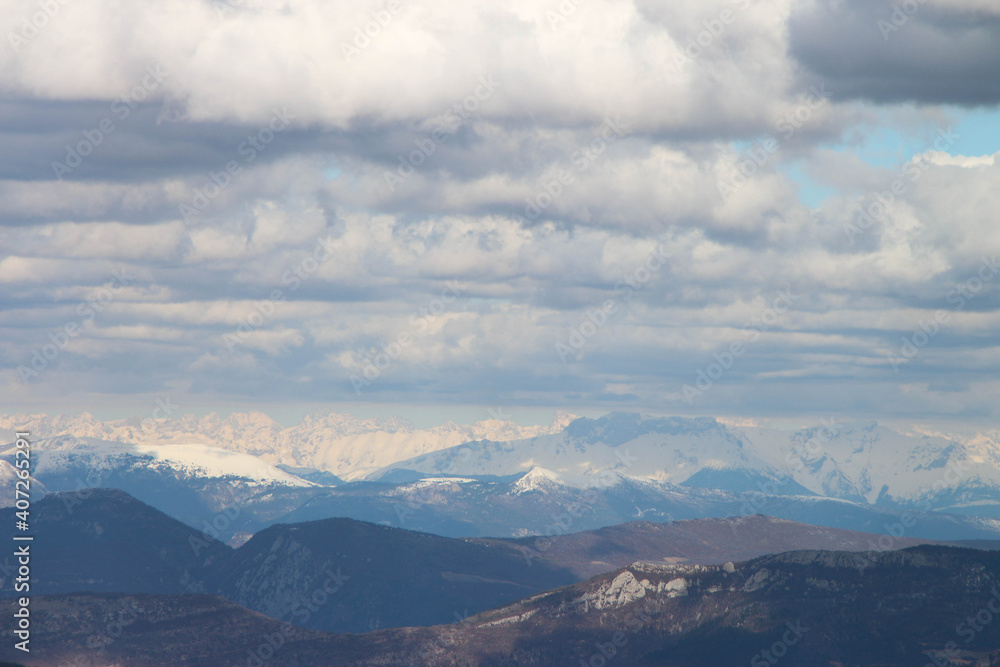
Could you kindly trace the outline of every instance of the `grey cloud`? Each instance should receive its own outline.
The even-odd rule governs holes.
[[[806,67],[811,79],[826,82],[837,100],[861,99],[881,103],[917,102],[926,104],[993,105],[1000,103],[1000,79],[995,75],[1000,68],[1000,14],[973,3],[930,3],[925,0],[804,0],[795,4],[789,23],[790,54]]]

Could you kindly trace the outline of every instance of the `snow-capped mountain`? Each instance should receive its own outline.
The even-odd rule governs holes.
[[[275,467],[254,456],[195,444],[155,445],[137,445],[86,438],[63,436],[33,441],[32,458],[33,485],[43,492],[76,492],[78,501],[88,498],[91,489],[104,487],[123,490],[175,518],[224,540],[256,530],[268,518],[289,512],[325,487]],[[0,448],[0,466],[9,465],[14,459],[14,446]]]
[[[912,434],[906,435],[873,422],[865,424],[846,424],[817,433],[815,428],[790,433],[758,428],[744,430],[765,459],[778,468],[785,461],[784,471],[803,486],[820,495],[865,501],[873,504],[940,503],[949,491],[955,496],[947,501],[950,507],[982,504],[983,500],[1000,500],[1000,469],[995,460],[961,443],[938,436]],[[936,501],[933,494],[943,494]]]
[[[644,418],[632,413],[614,413],[598,419],[581,418],[570,423],[562,432],[513,441],[479,440],[400,461],[368,477],[381,480],[392,470],[409,470],[424,474],[481,475],[514,475],[542,467],[568,485],[589,486],[617,471],[634,478],[739,492],[756,491],[770,495],[814,495],[886,506],[914,506],[926,511],[943,510],[1000,517],[1000,456],[996,447],[984,446],[982,439],[960,442],[935,435],[899,432],[877,424],[834,424],[792,431],[754,426],[728,426],[714,419]]]
[[[89,471],[92,476],[129,469],[142,469],[150,471],[163,471],[182,479],[203,479],[226,478],[259,484],[274,484],[297,487],[310,487],[314,484],[268,464],[257,457],[198,444],[142,445],[103,441],[92,438],[63,438],[42,439],[33,442],[32,463],[32,474],[39,478],[55,477],[81,469]],[[10,456],[14,452],[9,448],[0,449],[0,456]]]
[[[127,444],[94,437],[65,436],[36,440],[32,473],[52,492],[102,486],[120,488],[193,526],[201,527],[225,508],[238,508],[219,534],[226,541],[274,522],[343,516],[451,535],[526,535],[549,530],[555,518],[575,508],[574,531],[642,518],[663,520],[762,513],[811,523],[877,531],[901,509],[1000,518],[1000,473],[995,450],[972,438],[961,442],[930,433],[896,431],[876,424],[830,424],[796,431],[725,423],[712,419],[650,418],[616,412],[599,419],[576,419],[554,433],[551,428],[526,429],[501,422],[418,431],[400,423],[349,419],[336,414],[314,415],[288,430],[259,414],[161,420],[152,425],[98,421],[88,416],[16,419],[17,427],[39,432],[68,429],[126,436],[138,427],[155,441]],[[330,456],[354,478],[345,484],[324,465],[289,464],[283,461],[314,461]],[[514,435],[529,432],[525,438],[477,439],[445,448],[445,443],[488,430]],[[919,529],[923,536],[969,535],[965,528],[940,532],[925,518]],[[369,463],[392,462],[359,480]],[[218,436],[225,449],[206,445],[207,434]],[[984,524],[984,534],[994,534],[997,526]],[[437,433],[444,441],[429,441]]]
[[[704,469],[752,471],[766,476],[778,472],[758,455],[746,437],[725,427],[712,419],[640,419],[637,414],[615,413],[596,420],[582,418],[571,422],[562,432],[520,440],[484,440],[472,442],[395,463],[392,467],[421,471],[473,475],[511,475],[539,467],[563,475],[568,481],[592,478],[605,471],[620,470],[630,475],[679,484]]]
[[[36,477],[51,491],[69,491],[82,500],[90,495],[89,487],[109,487],[123,490],[212,537],[237,545],[267,525],[345,517],[454,537],[551,535],[601,527],[638,519],[657,521],[762,514],[832,527],[879,532],[898,521],[898,510],[857,502],[804,495],[765,495],[758,491],[736,492],[625,475],[618,471],[605,471],[594,480],[535,467],[523,474],[480,477],[393,471],[377,482],[358,482],[328,486],[314,484],[250,456],[199,446],[134,446],[83,439],[71,447],[63,441],[60,448],[46,450],[51,441],[36,442]],[[913,511],[914,524],[905,529],[906,536],[942,539],[993,539],[1000,535],[1000,521]]]
[[[511,492],[516,495],[528,493],[539,493],[546,494],[561,491],[566,485],[560,476],[548,470],[538,467],[534,467],[517,480],[511,487]]]
[[[418,429],[402,419],[379,420],[329,412],[318,412],[307,415],[299,424],[287,429],[262,413],[238,413],[222,418],[215,414],[199,417],[193,415],[171,418],[102,421],[86,413],[70,415],[24,415],[0,416],[0,429],[22,429],[30,431],[32,438],[50,438],[63,435],[148,445],[199,444],[253,455],[270,464],[313,468],[330,472],[344,479],[355,479],[399,460],[477,439],[514,440],[560,431],[573,419],[571,415],[560,413],[549,426],[521,426],[507,419],[484,420],[470,425],[448,423],[428,429]]]
[[[765,495],[760,492],[735,492],[668,483],[610,472],[594,484],[586,487],[562,474],[536,467],[523,474],[485,479],[429,474],[419,480],[411,470],[408,479],[387,480],[388,476],[377,482],[358,482],[326,489],[274,522],[283,523],[305,522],[340,516],[454,537],[558,535],[614,525],[633,520],[662,521],[718,517],[735,517],[759,514],[828,527],[882,533],[901,520],[898,509],[812,495]],[[1000,534],[1000,520],[914,510],[903,532],[905,536],[938,539],[996,539]]]

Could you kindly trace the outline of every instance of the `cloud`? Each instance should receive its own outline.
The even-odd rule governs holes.
[[[894,2],[887,0],[805,0],[795,5],[789,23],[789,45],[792,56],[806,67],[811,79],[819,79],[828,84],[835,98],[842,100],[860,99],[881,103],[917,102],[929,104],[994,105],[1000,102],[1000,82],[992,74],[1000,65],[1000,54],[995,47],[1000,35],[1000,13],[993,4],[976,0],[964,2],[928,2],[921,0]]]
[[[790,3],[776,0],[767,8],[744,2],[685,2],[663,10],[620,0],[590,2],[571,12],[526,1],[501,6],[481,0],[459,4],[438,0],[392,12],[379,2],[340,4],[301,0],[277,5],[243,2],[219,16],[210,2],[184,0],[114,9],[99,0],[67,3],[21,47],[0,52],[0,86],[15,95],[50,100],[133,99],[151,70],[162,71],[162,78],[140,102],[155,98],[188,121],[225,121],[248,125],[264,123],[276,107],[288,107],[300,125],[360,129],[368,125],[418,121],[440,115],[478,94],[476,116],[509,124],[527,119],[552,126],[596,121],[620,112],[648,131],[711,130],[736,124],[752,128],[781,107],[789,72],[780,33],[771,32]],[[14,3],[1,15],[0,32],[18,34],[38,7],[29,0]],[[691,60],[684,50],[698,39],[708,21],[721,27]],[[752,70],[736,65],[744,57],[760,64]],[[723,11],[733,20],[721,23]]]
[[[987,280],[957,307],[953,298],[1000,249],[1000,237],[985,211],[997,210],[1000,174],[995,155],[953,155],[930,139],[910,162],[872,161],[859,147],[872,128],[920,138],[927,121],[950,122],[940,103],[995,103],[991,32],[998,14],[982,3],[926,3],[884,41],[876,24],[889,4],[840,1],[512,3],[405,3],[387,19],[383,4],[293,0],[280,7],[250,0],[232,4],[178,0],[113,8],[95,0],[74,0],[17,48],[0,49],[0,123],[0,328],[0,398],[23,405],[75,401],[114,406],[169,392],[183,392],[182,404],[326,401],[633,405],[680,411],[983,413],[997,368],[990,335],[1000,303],[1000,280]],[[683,388],[736,341],[747,350],[697,402],[686,401]],[[903,339],[943,309],[950,319],[916,357],[893,369]],[[0,34],[21,34],[38,5],[26,0],[0,10]],[[832,193],[813,208],[804,203],[796,169]],[[795,295],[790,308],[771,312],[780,293]]]

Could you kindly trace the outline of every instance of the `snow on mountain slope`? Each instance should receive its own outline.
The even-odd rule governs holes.
[[[348,481],[355,480],[396,461],[407,459],[420,454],[484,438],[505,440],[526,438],[560,431],[573,419],[570,415],[559,413],[551,425],[522,427],[511,421],[494,419],[480,421],[471,425],[460,425],[449,422],[430,429],[417,429],[399,420],[389,423],[368,420],[364,429],[355,429],[346,434],[330,422],[343,416],[332,414],[309,415],[298,425],[288,430],[288,438],[295,443],[301,457],[308,458],[310,466],[330,471]]]
[[[103,422],[86,413],[50,417],[46,415],[0,416],[0,428],[23,428],[29,430],[35,439],[69,434],[77,437],[151,445],[200,444],[254,455],[273,465],[281,464],[325,470],[345,479],[354,479],[397,461],[428,452],[483,438],[510,440],[520,439],[559,431],[573,419],[570,415],[559,413],[551,425],[522,427],[508,420],[490,419],[467,425],[448,423],[428,429],[418,429],[401,419],[380,420],[328,412],[308,414],[298,425],[286,429],[263,413],[234,413],[224,419],[215,414],[199,417],[188,415],[176,418],[119,420]]]
[[[643,418],[633,414],[615,413],[598,419],[576,419],[561,433],[510,442],[476,441],[401,461],[369,477],[376,480],[394,468],[430,474],[477,475],[509,475],[540,468],[551,471],[565,483],[580,486],[595,485],[612,470],[631,477],[741,492],[758,490],[766,494],[799,495],[813,493],[819,496],[887,506],[917,505],[929,510],[952,508],[970,514],[1000,516],[1000,466],[981,447],[975,448],[942,437],[918,433],[904,434],[877,424],[832,424],[794,431],[750,426],[727,426],[713,419]]]
[[[767,476],[778,472],[755,454],[748,440],[711,419],[682,420],[677,418],[644,420],[635,415],[616,414],[597,420],[582,419],[572,422],[563,432],[524,440],[501,442],[487,440],[472,442],[398,462],[390,467],[416,470],[429,473],[440,472],[468,475],[510,475],[536,467],[544,468],[579,484],[580,478],[594,478],[604,471],[618,470],[632,476],[679,484],[701,470],[735,468],[754,471]]]
[[[175,444],[171,445],[135,445],[130,451],[141,456],[150,456],[177,469],[204,477],[219,477],[234,476],[259,482],[276,483],[291,486],[315,486],[313,484],[275,467],[254,456],[220,449],[198,444]]]
[[[562,479],[555,473],[546,469],[537,467],[533,467],[529,472],[524,475],[513,484],[510,492],[516,495],[533,492],[548,493],[566,485]]]
[[[961,444],[970,452],[974,462],[984,462],[1000,468],[1000,429],[984,430],[979,431],[968,428],[958,429],[954,428],[950,429],[933,428],[920,425],[911,425],[900,431],[907,435],[920,436],[929,436],[941,438]]]
[[[0,460],[0,507],[12,507],[19,497],[23,498],[23,494],[19,496],[17,492],[17,482],[21,479],[15,466],[5,460]],[[39,499],[48,493],[44,485],[29,474],[28,481],[28,488],[32,500]]]
[[[534,471],[521,482],[531,493],[557,483],[579,488],[620,483],[620,477],[740,493],[759,492],[769,495],[819,496],[890,507],[905,506],[1000,518],[1000,453],[994,433],[964,433],[961,438],[917,427],[901,432],[874,423],[834,424],[796,430],[769,428],[752,423],[728,424],[709,418],[650,418],[628,413],[613,413],[600,418],[568,420],[563,414],[550,426],[523,427],[497,419],[470,425],[445,424],[431,429],[416,429],[401,420],[360,419],[334,413],[314,413],[292,428],[284,428],[263,414],[246,412],[221,419],[216,415],[142,421],[102,422],[89,415],[0,417],[0,428],[27,428],[35,438],[50,432],[85,434],[80,442],[133,439],[131,454],[198,475],[214,475],[234,467],[257,479],[299,479],[267,464],[279,464],[330,471],[347,480],[379,480],[388,483],[413,483],[422,477],[511,476]],[[67,437],[46,443],[47,450],[69,447],[75,438]],[[225,458],[220,450],[257,458]],[[96,451],[88,461],[100,466]]]
[[[169,471],[185,478],[235,478],[261,484],[273,484],[296,487],[311,487],[315,485],[270,465],[254,456],[196,444],[154,445],[134,445],[125,443],[104,441],[92,438],[63,438],[35,440],[32,456],[32,471],[35,476],[43,477],[78,470],[82,467],[89,471],[105,471],[129,467],[139,467],[152,470]],[[13,452],[7,447],[0,455],[8,455]]]
[[[1000,467],[975,450],[954,441],[935,436],[914,434],[905,435],[875,423],[862,424],[843,424],[827,429],[807,429],[791,433],[759,428],[743,429],[758,452],[775,467],[783,467],[796,482],[820,495],[876,502],[911,502],[924,499],[935,492],[960,486],[1000,489]]]

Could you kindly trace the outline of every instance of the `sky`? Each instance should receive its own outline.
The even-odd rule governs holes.
[[[375,413],[396,407],[466,415],[497,405],[529,412],[565,408],[588,414],[622,408],[684,415],[819,416],[995,422],[1000,415],[1000,76],[1000,6],[993,0],[558,0],[478,1],[165,0],[125,3],[92,0],[8,0],[0,6],[0,330],[0,403],[4,410],[146,414],[166,399],[188,411],[258,409],[285,414],[313,405]]]

